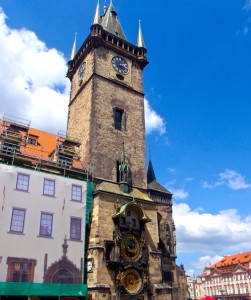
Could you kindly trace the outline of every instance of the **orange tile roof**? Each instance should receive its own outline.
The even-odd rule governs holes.
[[[220,261],[209,267],[212,268],[220,268],[229,266],[234,265],[242,264],[243,265],[247,265],[251,259],[251,251],[247,251],[249,252],[242,252],[237,254],[226,256],[224,256]]]
[[[51,156],[54,150],[55,152],[57,145],[59,136],[58,135],[46,132],[34,128],[30,128],[27,130],[19,128],[19,132],[23,137],[24,138],[26,137],[28,132],[30,138],[34,137],[37,138],[37,145],[28,144],[28,143],[25,144],[21,143],[20,146],[20,153],[26,156],[48,161],[51,160]],[[83,167],[81,163],[78,159],[74,158],[73,159],[73,166],[76,168],[83,169]],[[3,127],[0,131],[4,132],[4,128]],[[7,122],[7,128],[10,124],[11,123],[8,124]],[[0,121],[2,121],[1,118]]]

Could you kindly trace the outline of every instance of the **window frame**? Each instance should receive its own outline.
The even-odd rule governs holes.
[[[40,217],[39,234],[40,237],[52,237],[53,223],[53,214],[51,213],[45,212],[41,212]],[[48,223],[42,224],[43,219],[42,217],[44,216],[50,216],[51,218],[50,222]],[[43,224],[45,227],[45,231],[47,228],[49,223],[50,227],[50,229],[49,234],[43,233],[42,226]],[[45,220],[48,221],[48,219]]]
[[[70,240],[79,241],[81,241],[82,235],[82,218],[75,217],[71,217],[70,220]],[[76,224],[77,223],[73,223],[75,224],[72,223],[77,221],[78,221],[81,223],[77,225],[79,226],[78,228],[74,227]]]
[[[71,194],[71,201],[78,202],[83,202],[83,190],[81,185],[73,184],[72,183]],[[80,194],[79,196],[79,191],[75,191],[74,193],[74,189],[80,189]],[[76,198],[80,197],[79,198],[79,199]]]
[[[25,215],[26,217],[26,209],[21,208],[17,208],[13,207],[12,210],[11,220],[10,224],[10,228],[9,232],[13,233],[22,234],[24,233]],[[21,227],[22,225],[21,230],[14,230],[13,227],[18,227],[19,229],[20,225],[20,220],[18,219],[15,220],[14,217],[14,211],[17,211],[25,213],[23,214],[21,222],[22,222]],[[19,224],[13,224],[13,222],[17,222]],[[15,216],[20,217],[20,215],[17,215]]]
[[[21,173],[22,172],[18,173],[17,172],[16,188],[16,190],[21,191],[29,192],[27,191],[29,191],[30,175],[29,174]],[[27,180],[25,180],[20,178],[18,178],[22,176],[27,178]],[[27,181],[27,185],[24,184],[25,181]],[[23,182],[18,182],[21,181]]]
[[[119,131],[123,131],[123,130],[125,126],[124,127],[125,111],[123,109],[116,107],[114,107],[114,128]]]
[[[43,194],[44,196],[55,197],[55,185],[56,181],[54,179],[44,178],[43,185]],[[52,190],[49,188],[45,188],[46,186],[46,182],[47,182],[53,183],[53,194],[49,192],[48,191]],[[50,184],[47,186],[50,187]]]

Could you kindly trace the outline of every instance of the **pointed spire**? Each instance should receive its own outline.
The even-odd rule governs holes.
[[[141,27],[141,22],[139,19],[139,28],[138,35],[137,46],[141,48],[146,48],[144,41],[144,40]]]
[[[100,14],[99,0],[98,1],[95,14],[93,22],[93,25],[99,24],[100,26],[100,19],[101,21]]]
[[[72,50],[70,58],[70,60],[73,60],[77,52],[77,47],[76,43],[77,33],[75,33],[75,37]]]
[[[117,13],[111,0],[109,6],[106,10],[104,14],[101,18],[101,22],[100,25],[102,25],[103,29],[125,40],[126,40],[126,37],[117,16]]]
[[[150,158],[149,162],[147,174],[147,182],[148,184],[155,180],[156,180],[156,178],[152,163],[151,159]]]

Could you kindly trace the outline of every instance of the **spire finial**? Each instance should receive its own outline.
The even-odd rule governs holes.
[[[137,46],[141,48],[146,48],[144,41],[144,40],[141,27],[141,20],[139,20],[139,28],[138,35]]]
[[[99,4],[99,0],[98,0],[96,9],[93,22],[93,25],[97,25],[96,24],[100,25],[100,11]]]
[[[77,33],[75,33],[75,36],[72,50],[70,58],[70,60],[73,60],[77,52],[77,44],[76,46]]]

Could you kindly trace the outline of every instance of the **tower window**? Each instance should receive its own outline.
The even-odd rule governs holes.
[[[122,124],[124,111],[120,109],[115,108],[114,111],[114,125],[115,129],[120,130],[121,132],[122,128]]]

